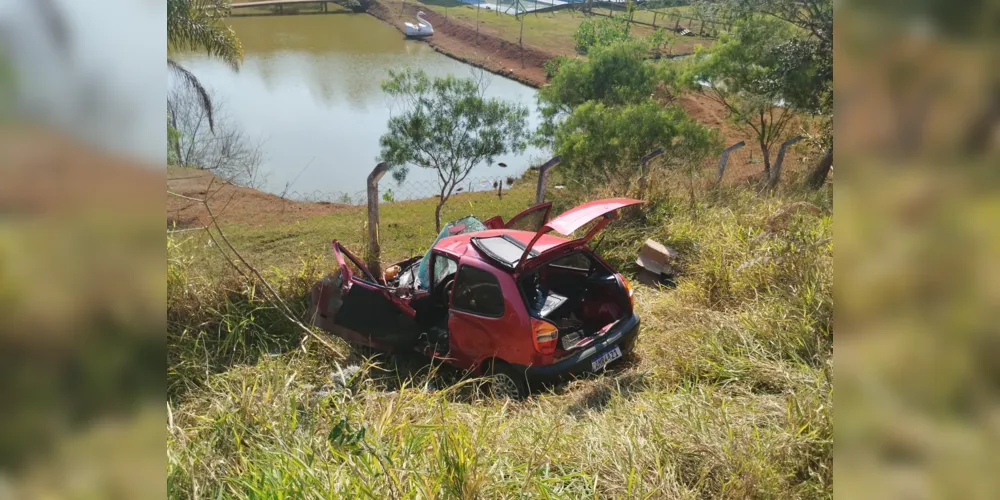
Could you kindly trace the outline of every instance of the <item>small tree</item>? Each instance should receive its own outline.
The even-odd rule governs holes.
[[[491,163],[496,156],[514,152],[521,153],[526,148],[528,111],[526,107],[496,99],[485,99],[483,95],[485,88],[482,78],[457,78],[453,76],[430,78],[421,70],[406,69],[398,72],[390,70],[390,78],[382,83],[382,90],[403,106],[403,113],[390,118],[387,131],[380,139],[381,150],[378,160],[388,163],[397,182],[405,180],[410,165],[434,170],[438,176],[439,200],[435,210],[436,231],[441,229],[441,209],[459,184],[467,178],[472,168],[481,163]]]
[[[795,103],[784,99],[779,48],[790,40],[790,25],[781,21],[760,16],[752,16],[739,22],[731,36],[724,34],[710,50],[698,54],[699,60],[693,65],[686,79],[691,86],[702,89],[709,97],[723,105],[731,121],[752,133],[762,153],[765,175],[770,175],[771,165],[770,150],[784,139],[786,130],[798,111]]]
[[[779,61],[777,83],[781,84],[784,100],[811,114],[817,115],[821,123],[819,140],[813,144],[825,151],[808,176],[807,185],[814,188],[822,186],[832,166],[833,150],[833,130],[832,126],[833,98],[833,0],[742,0],[728,5],[727,11],[734,17],[762,15],[796,26],[789,41],[777,47],[774,52]],[[934,4],[925,4],[906,6],[908,14]],[[967,11],[951,9],[961,15]],[[874,10],[879,11],[882,7],[873,5]]]
[[[579,106],[558,128],[555,138],[556,153],[563,157],[561,172],[567,179],[585,186],[599,184],[610,187],[617,194],[626,194],[635,179],[643,187],[650,172],[640,170],[640,158],[659,146],[665,149],[658,162],[676,168],[693,168],[710,153],[719,147],[721,141],[716,132],[697,123],[682,109],[675,106],[663,107],[650,98],[640,103],[623,106],[611,106],[591,101]]]

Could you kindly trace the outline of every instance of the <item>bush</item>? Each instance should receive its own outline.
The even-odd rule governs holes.
[[[616,42],[629,39],[630,33],[630,26],[624,18],[603,18],[596,20],[591,18],[583,21],[574,35],[575,49],[578,53],[587,54],[592,47],[610,45]]]

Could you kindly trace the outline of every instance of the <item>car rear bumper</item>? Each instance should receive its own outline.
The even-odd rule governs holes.
[[[581,351],[550,365],[538,366],[514,366],[517,370],[523,371],[529,380],[542,381],[550,381],[573,376],[577,376],[592,371],[592,360],[616,346],[620,346],[623,356],[631,350],[639,332],[640,320],[637,314],[633,313],[630,318],[625,319],[611,331],[606,334],[605,338]]]

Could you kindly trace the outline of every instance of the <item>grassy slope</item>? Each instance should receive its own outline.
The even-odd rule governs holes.
[[[810,197],[825,210],[822,215],[795,216],[773,233],[767,231],[769,217],[781,206],[804,197],[793,193],[761,198],[743,190],[701,196],[696,216],[685,198],[659,196],[644,222],[624,219],[602,244],[602,252],[625,271],[644,237],[655,237],[683,254],[684,272],[678,290],[661,291],[639,286],[635,302],[645,324],[633,359],[601,376],[556,387],[523,403],[485,401],[452,374],[430,376],[420,360],[398,359],[374,365],[350,383],[348,391],[324,396],[316,391],[330,386],[329,374],[336,366],[358,361],[358,355],[339,343],[338,353],[327,353],[314,344],[297,351],[298,333],[248,286],[205,260],[213,252],[193,239],[172,248],[168,283],[173,424],[168,441],[168,480],[172,496],[213,497],[219,490],[237,496],[420,498],[609,497],[826,497],[832,495],[832,243],[829,194]],[[306,220],[297,226],[268,225],[227,227],[228,237],[264,269],[294,308],[303,308],[302,294],[315,277],[329,269],[328,258],[302,259],[302,255],[328,254],[326,240],[336,237],[355,245],[362,237],[362,212]],[[383,206],[385,261],[403,257],[433,239],[431,200]],[[526,185],[500,200],[491,194],[470,194],[449,203],[446,219],[471,213],[482,216],[516,213],[532,197]],[[559,198],[562,208],[573,201]]]
[[[252,224],[243,223],[226,225],[226,234],[237,247],[244,250],[248,259],[265,267],[293,268],[301,264],[303,256],[328,256],[332,239],[337,238],[356,254],[361,256],[367,236],[366,227],[367,207],[356,206],[328,215],[279,224],[267,222]],[[380,207],[382,261],[393,262],[426,251],[426,245],[435,238],[433,214],[437,198],[384,203]],[[507,218],[530,206],[534,198],[534,173],[517,182],[511,191],[505,184],[501,198],[495,193],[459,193],[452,196],[442,211],[442,220],[447,221],[471,214],[485,218],[499,214]],[[207,237],[196,233],[184,245],[202,258],[213,259],[219,256],[209,245]],[[383,180],[384,187],[391,187],[393,180]]]

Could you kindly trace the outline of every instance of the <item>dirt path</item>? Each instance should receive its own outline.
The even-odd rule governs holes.
[[[522,52],[522,48],[486,31],[476,32],[475,28],[449,19],[429,9],[424,11],[425,17],[434,27],[434,35],[423,40],[439,52],[455,59],[537,88],[546,82],[543,66],[544,62],[555,57],[554,54],[527,47]],[[411,20],[420,9],[418,5],[405,5],[402,13],[377,0],[368,9],[368,13],[401,31],[404,20]]]
[[[220,222],[264,223],[277,221],[290,222],[314,216],[336,212],[350,206],[323,202],[302,202],[290,200],[249,188],[235,186],[224,182],[208,171],[190,168],[169,167],[166,190],[177,195],[167,194],[167,226],[179,229],[204,226],[210,222],[209,214],[202,203],[188,198],[201,199],[208,198],[210,208]]]

